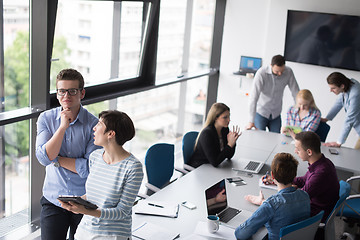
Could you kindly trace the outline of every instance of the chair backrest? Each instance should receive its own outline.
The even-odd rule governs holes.
[[[325,240],[335,240],[335,227],[334,220],[336,216],[341,209],[347,197],[349,196],[351,188],[350,184],[342,180],[338,183],[340,184],[339,194],[339,198],[332,211],[329,215],[325,222]]]
[[[318,214],[314,216],[299,222],[283,227],[280,230],[280,239],[283,240],[297,240],[310,239],[314,239],[317,230],[324,213],[322,209]]]
[[[318,129],[314,132],[319,135],[321,142],[325,142],[329,131],[330,130],[330,126],[325,122],[320,122]]]
[[[159,143],[151,146],[147,151],[145,157],[145,164],[148,181],[151,184],[159,188],[161,188],[168,183],[171,178],[173,174],[174,168],[174,145],[165,143]]]
[[[189,161],[192,155],[194,150],[194,146],[196,141],[197,135],[198,137],[199,132],[195,131],[189,131],[191,132],[187,132],[183,137],[182,142],[182,149],[184,162],[186,165]]]

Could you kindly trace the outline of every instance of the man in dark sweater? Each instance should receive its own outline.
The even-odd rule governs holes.
[[[320,146],[321,148],[321,142],[319,136],[313,132],[302,132],[295,135],[295,152],[303,161],[307,161],[309,165],[308,170],[304,176],[295,178],[292,184],[308,193],[311,201],[311,216],[315,215],[324,209],[324,214],[322,222],[325,222],[329,214],[330,214],[339,198],[339,182],[337,176],[335,167],[333,163],[321,153]]]

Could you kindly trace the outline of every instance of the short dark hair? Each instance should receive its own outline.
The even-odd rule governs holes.
[[[64,69],[59,72],[56,78],[56,83],[61,80],[77,80],[79,83],[79,89],[81,89],[81,91],[84,87],[84,79],[81,73],[74,69],[68,68],[70,69]]]
[[[347,92],[350,88],[353,83],[351,80],[341,73],[339,72],[332,72],[327,78],[327,83],[330,84],[338,86],[336,87],[341,87],[341,85],[344,85],[344,91]]]
[[[133,122],[127,114],[123,112],[115,110],[106,110],[108,111],[103,111],[99,114],[99,118],[102,118],[102,120],[106,127],[105,133],[109,131],[114,131],[115,133],[115,139],[118,145],[122,145],[126,142],[132,139],[135,135],[135,130]]]
[[[303,149],[305,150],[309,149],[316,153],[321,153],[321,142],[320,138],[316,133],[309,131],[303,131],[305,132],[301,132],[295,135],[295,140],[296,140],[300,141]]]
[[[282,152],[283,153],[278,153],[275,155],[271,165],[271,170],[276,181],[285,185],[292,183],[297,174],[297,170],[298,162],[290,153],[286,153]]]
[[[280,67],[284,65],[285,65],[285,58],[281,55],[277,55],[273,56],[273,57],[271,61],[271,65],[273,66],[275,65]]]

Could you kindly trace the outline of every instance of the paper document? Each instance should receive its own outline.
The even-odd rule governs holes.
[[[156,201],[151,201],[143,200],[138,203],[134,210],[135,214],[140,214],[149,215],[160,216],[176,218],[178,216],[179,204],[175,203],[164,202]]]
[[[263,188],[274,189],[272,190],[277,190],[277,185],[273,184],[264,184],[261,178],[259,180],[259,186]]]
[[[166,229],[154,224],[147,222],[145,222],[140,225],[133,228],[132,235],[137,238],[147,240],[160,240],[158,239],[165,240],[171,240],[175,239],[180,236],[180,234],[171,232]]]
[[[205,222],[199,221],[197,225],[195,231],[195,233],[203,236],[221,239],[231,240],[232,239],[236,239],[234,234],[235,230],[224,225],[220,225],[219,228],[219,230],[215,233],[210,233],[208,230],[207,222]]]

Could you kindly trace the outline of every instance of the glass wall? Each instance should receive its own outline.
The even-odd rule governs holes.
[[[4,65],[0,67],[3,71],[0,75],[0,112],[6,112],[30,106],[29,105],[29,1],[25,0],[11,1],[3,1],[1,12],[1,17],[3,22],[1,36],[3,43],[0,47],[4,61]],[[24,221],[18,221],[12,224],[20,226],[28,221],[29,193],[29,121],[27,120],[3,126],[0,126],[0,219],[0,224],[5,217],[10,217],[16,215],[22,215]],[[0,228],[0,238],[3,233]]]
[[[70,67],[76,69],[83,74],[85,81],[85,86],[103,83],[112,78],[118,78],[123,79],[137,77],[139,73],[140,54],[141,50],[143,23],[143,2],[120,2],[115,3],[111,1],[72,1],[60,0],[58,5],[52,61],[51,68],[51,90],[55,90],[55,82],[57,74],[61,69]],[[118,73],[111,77],[112,63],[118,63]],[[115,49],[119,49],[119,53],[114,53]]]
[[[3,2],[3,44],[4,60],[4,76],[0,77],[4,80],[0,80],[1,85],[0,88],[1,101],[3,105],[2,111],[7,111],[21,108],[29,106],[29,1],[25,0],[13,1],[9,0]]]
[[[176,143],[176,151],[179,152],[182,135],[188,131],[200,131],[205,113],[208,82],[207,76],[160,87],[152,85],[146,92],[138,82],[128,85],[130,89],[118,89],[123,96],[116,99],[105,98],[94,95],[97,85],[111,81],[125,81],[139,76],[139,67],[141,62],[149,9],[153,4],[140,1],[77,1],[59,0],[56,19],[54,41],[51,59],[50,80],[50,92],[55,90],[55,77],[62,68],[75,68],[83,74],[85,79],[85,87],[90,86],[88,93],[93,90],[94,99],[99,102],[84,106],[95,115],[114,106],[119,110],[128,113],[133,120],[136,128],[136,137],[124,147],[143,161],[147,149],[156,142]],[[159,39],[150,41],[158,41],[156,79],[156,83],[164,83],[168,79],[176,80],[182,69],[200,70],[209,66],[211,43],[211,34],[213,30],[214,0],[167,0],[160,3]],[[36,115],[26,116],[15,112],[15,120],[0,119],[0,237],[18,226],[29,222],[31,213],[41,196],[39,191],[30,199],[31,180],[36,179],[36,187],[41,188],[44,168],[39,165],[31,150],[29,143],[34,142],[36,131]],[[4,58],[3,75],[0,80],[1,113],[31,106],[36,102],[45,105],[49,104],[42,99],[53,97],[41,92],[41,101],[33,95],[29,100],[30,85],[35,83],[44,86],[48,84],[45,79],[30,81],[29,19],[30,5],[34,7],[36,0],[1,0],[3,4],[3,39],[2,54]],[[36,72],[41,72],[40,76],[47,76],[45,67],[38,71],[31,71],[31,77]],[[44,66],[48,64],[34,61],[31,66]],[[187,16],[192,16],[191,25],[185,25]],[[138,93],[130,94],[127,90],[132,90]],[[12,216],[16,224],[9,222]],[[190,12],[188,4],[193,5]],[[32,33],[32,40],[36,39]],[[37,18],[32,14],[32,19]]]

